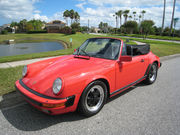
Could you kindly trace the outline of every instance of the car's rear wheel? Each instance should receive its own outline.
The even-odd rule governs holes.
[[[155,82],[157,77],[158,67],[156,63],[153,63],[150,69],[146,79],[144,82],[147,84],[151,84]]]
[[[78,111],[82,114],[89,117],[90,116],[97,114],[102,108],[104,105],[106,101],[107,97],[107,88],[105,84],[101,81],[95,81],[91,83],[86,87],[81,96],[78,107]]]

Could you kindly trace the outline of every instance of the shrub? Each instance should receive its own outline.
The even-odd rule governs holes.
[[[8,31],[7,30],[3,30],[2,29],[1,34],[8,34]]]
[[[73,34],[76,34],[76,30],[74,29],[73,28],[71,33]]]
[[[31,30],[26,33],[30,34],[43,33],[47,33],[47,31],[45,30]]]
[[[72,34],[72,29],[70,27],[66,26],[60,29],[60,33],[67,34]]]

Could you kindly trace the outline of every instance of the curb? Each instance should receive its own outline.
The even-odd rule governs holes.
[[[180,54],[174,54],[176,55],[172,55],[160,57],[160,61],[164,61],[178,57],[180,57]]]
[[[25,102],[21,95],[15,91],[10,93],[9,93],[2,96],[0,96],[0,109],[2,109],[12,107],[14,106],[22,103]],[[177,54],[168,56],[160,57],[160,61],[164,61],[172,59],[178,57],[180,57],[180,54]]]

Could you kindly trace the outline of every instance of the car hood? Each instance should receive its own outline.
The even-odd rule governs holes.
[[[102,66],[106,67],[105,62],[106,61],[111,61],[109,60],[104,60],[106,59],[97,60],[100,58],[95,58],[91,57],[90,59],[79,58],[75,58],[74,55],[70,55],[68,56],[63,56],[55,58],[42,61],[28,65],[28,72],[27,76],[23,78],[23,82],[30,88],[40,93],[48,95],[52,95],[52,87],[54,80],[58,77],[62,79],[63,80],[70,81],[72,80],[67,80],[67,78],[74,76],[74,78],[79,79],[75,77],[77,77],[83,73],[87,75],[87,74],[91,74],[93,70],[96,70],[102,67]]]

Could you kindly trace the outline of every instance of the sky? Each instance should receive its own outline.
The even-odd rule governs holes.
[[[63,17],[63,12],[67,9],[73,9],[79,13],[81,18],[80,19],[81,26],[88,26],[88,18],[91,25],[97,27],[100,22],[106,22],[111,26],[115,27],[115,17],[112,15],[119,10],[126,10],[126,9],[130,10],[130,14],[128,14],[133,16],[132,12],[136,10],[138,16],[142,10],[145,10],[146,12],[144,19],[150,19],[154,21],[156,26],[161,26],[162,24],[163,8],[163,4],[164,0],[0,0],[0,25],[10,23],[13,21],[18,21],[22,19],[26,19],[28,20],[35,19],[39,19],[44,21],[49,22],[53,20],[60,20],[65,22],[65,19]],[[166,5],[166,9],[165,26],[170,26],[170,22],[172,17],[173,0],[165,0],[167,1]],[[180,0],[176,0],[175,19],[176,17],[180,18]],[[177,28],[180,28],[180,19],[177,24]],[[122,21],[124,23],[124,17]],[[70,24],[70,19],[69,22]]]

